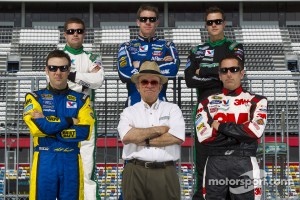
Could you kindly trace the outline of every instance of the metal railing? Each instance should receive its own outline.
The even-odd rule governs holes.
[[[263,177],[263,199],[299,197],[300,188],[295,181],[299,180],[300,140],[299,136],[300,130],[300,103],[298,99],[300,95],[300,76],[273,77],[267,76],[248,76],[242,85],[250,91],[266,96],[269,104],[268,113],[268,123],[258,151],[257,157],[261,167],[268,174]],[[0,147],[0,163],[1,167],[0,174],[0,199],[26,199],[27,194],[22,194],[23,190],[20,185],[29,174],[20,174],[20,166],[31,166],[32,144],[29,139],[29,132],[22,119],[23,104],[25,93],[45,87],[46,83],[44,77],[20,77],[16,74],[9,77],[0,77],[0,132],[1,136]],[[122,145],[118,139],[116,128],[120,112],[122,112],[127,93],[125,85],[115,76],[107,76],[103,86],[96,91],[95,107],[98,119],[98,152],[97,161],[99,165],[104,166],[104,174],[99,174],[100,186],[100,192],[105,199],[117,199],[121,188],[120,181],[112,182],[107,171],[109,166],[121,166],[121,155]],[[190,199],[192,195],[195,175],[193,167],[193,140],[194,132],[192,118],[192,110],[196,103],[196,94],[194,89],[186,88],[183,77],[176,77],[169,80],[169,87],[167,91],[168,100],[177,104],[182,108],[186,123],[187,142],[183,145],[178,171],[182,185],[182,199]],[[117,167],[115,173],[117,180],[122,171],[122,167]],[[12,180],[15,190],[11,193],[8,188],[13,185],[7,181]],[[290,153],[291,149],[296,149],[297,156]],[[270,180],[279,181],[279,184],[270,184]],[[112,185],[117,191],[112,196]],[[183,165],[188,167],[183,170]]]

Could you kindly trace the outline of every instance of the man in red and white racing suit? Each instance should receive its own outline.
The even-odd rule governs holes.
[[[240,59],[233,56],[229,56],[220,61],[219,76],[224,86],[222,92],[210,96],[199,103],[195,119],[195,126],[199,142],[206,146],[208,150],[208,156],[205,167],[203,181],[203,197],[206,199],[225,199],[229,191],[230,199],[260,199],[261,195],[261,186],[256,184],[260,178],[260,172],[256,158],[257,145],[257,141],[262,135],[266,126],[267,116],[267,100],[264,96],[256,95],[244,90],[241,86],[241,80],[244,75],[243,65]]]

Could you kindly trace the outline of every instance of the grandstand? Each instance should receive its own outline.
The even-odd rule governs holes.
[[[230,6],[223,4],[228,14],[228,25],[225,31],[226,36],[243,44],[245,52],[245,65],[247,77],[243,85],[253,92],[267,96],[269,102],[268,115],[268,122],[264,137],[260,141],[261,145],[265,145],[258,154],[261,167],[266,171],[265,181],[276,180],[289,180],[288,185],[274,185],[265,183],[263,189],[263,199],[300,199],[299,149],[300,115],[300,80],[299,61],[291,71],[287,66],[287,55],[295,55],[298,59],[300,52],[300,24],[289,15],[294,11],[287,12],[286,16],[288,21],[275,23],[258,21],[249,24],[241,19],[240,23],[235,22],[236,18],[237,3],[230,3]],[[5,156],[0,156],[0,199],[25,199],[28,195],[25,184],[29,177],[30,161],[30,147],[29,132],[22,119],[23,102],[25,93],[37,89],[45,87],[46,83],[44,75],[44,63],[47,52],[57,48],[63,48],[65,44],[61,20],[56,19],[57,25],[49,24],[54,16],[48,13],[52,18],[44,25],[36,15],[34,2],[31,10],[27,13],[32,17],[32,24],[27,27],[24,23],[22,28],[11,25],[1,26],[2,21],[0,16],[0,154]],[[116,130],[120,113],[123,109],[127,93],[125,85],[119,80],[116,67],[117,52],[120,43],[133,39],[138,32],[138,28],[132,22],[135,18],[134,14],[136,10],[127,5],[130,23],[123,22],[121,17],[116,19],[114,12],[104,18],[105,10],[97,11],[100,7],[95,2],[95,12],[94,27],[90,21],[86,32],[85,47],[95,53],[101,53],[106,75],[105,83],[101,88],[96,90],[95,103],[98,120],[98,142],[97,173],[100,186],[100,194],[105,199],[117,199],[121,189],[121,178],[122,166],[121,155],[122,145],[118,138]],[[180,176],[182,191],[182,199],[191,199],[195,182],[194,177],[192,141],[193,132],[192,111],[196,101],[196,91],[186,87],[183,72],[185,68],[187,54],[191,47],[207,40],[208,36],[203,24],[197,22],[202,18],[204,11],[199,15],[191,3],[187,3],[188,11],[172,11],[180,8],[179,3],[173,3],[170,7],[170,20],[165,20],[165,14],[161,17],[162,25],[157,30],[158,37],[174,42],[179,52],[181,63],[178,75],[170,80],[167,92],[168,100],[177,103],[182,109],[186,123],[187,140],[182,146],[182,157],[178,164],[178,172]],[[246,5],[259,10],[263,9],[245,2],[244,18],[250,17]],[[13,70],[9,70],[8,64],[14,61],[18,63]],[[19,190],[11,190],[7,188],[18,185]],[[300,3],[286,4],[290,6],[300,7]],[[86,13],[78,16],[88,21]],[[98,20],[112,20],[102,25]],[[3,16],[10,17],[7,13],[3,11]],[[112,10],[102,4],[103,9]],[[119,10],[126,5],[120,4]],[[262,12],[261,16],[265,16],[267,12]],[[196,18],[194,22],[189,21],[194,17]],[[74,6],[69,6],[79,12]],[[183,12],[186,18],[182,19]],[[23,184],[25,189],[19,186]],[[87,8],[82,6],[83,11]],[[11,161],[8,155],[13,158]],[[282,149],[280,144],[284,144]]]

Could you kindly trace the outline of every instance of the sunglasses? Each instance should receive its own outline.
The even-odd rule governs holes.
[[[214,22],[216,25],[221,25],[222,24],[224,20],[222,19],[218,19],[214,20],[207,20],[206,23],[207,26],[212,26]]]
[[[151,86],[156,86],[160,83],[158,81],[154,80],[149,81],[147,80],[143,80],[140,82],[142,86],[147,86],[150,82]]]
[[[59,68],[61,72],[64,72],[68,71],[69,67],[68,65],[58,66],[51,65],[47,66],[49,70],[49,71],[54,72],[56,72]]]
[[[84,29],[69,29],[65,31],[67,35],[72,35],[76,32],[78,34],[83,34],[84,33]]]
[[[149,18],[149,20],[152,24],[153,23],[157,21],[157,17],[139,17],[139,21],[145,23],[146,23]]]
[[[220,68],[219,71],[221,74],[227,74],[229,70],[231,73],[235,73],[241,71],[241,68],[237,66],[233,66],[235,67],[224,68]]]

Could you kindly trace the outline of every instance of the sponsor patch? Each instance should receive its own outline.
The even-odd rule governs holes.
[[[209,57],[213,57],[214,55],[214,50],[205,50],[205,56]]]
[[[25,113],[33,109],[33,104],[29,104],[29,105],[25,107],[24,112]]]
[[[222,97],[220,96],[215,95],[211,97],[213,98],[211,99],[218,100],[222,99]]]
[[[190,67],[191,66],[191,62],[190,59],[188,59],[186,64],[186,68]]]
[[[72,95],[68,95],[67,98],[68,100],[72,101],[76,101],[76,97]]]
[[[77,102],[67,101],[66,104],[66,108],[77,108]]]
[[[148,45],[142,45],[144,46],[139,46],[139,52],[147,52],[148,50]]]
[[[126,60],[122,60],[124,61],[119,62],[119,66],[121,67],[125,67],[127,65],[127,61]]]
[[[218,107],[214,106],[214,107],[209,108],[209,112],[212,113],[213,113],[218,111]]]
[[[223,102],[219,100],[213,100],[208,103],[210,104],[221,104]]]
[[[203,135],[207,129],[207,127],[205,127],[201,130],[203,131],[200,131],[200,135]]]
[[[76,133],[75,129],[67,129],[69,130],[64,130],[61,132],[61,136],[64,138],[76,138]]]
[[[41,97],[44,99],[53,100],[53,95],[49,94],[41,94]]]
[[[126,55],[126,51],[124,50],[120,51],[119,50],[118,57],[120,57]]]
[[[58,117],[52,116],[47,116],[46,119],[50,122],[60,122],[60,119]]]
[[[259,119],[256,121],[258,125],[264,125],[264,120],[260,119]]]
[[[81,80],[77,83],[88,88],[90,87],[90,84]]]
[[[197,129],[197,131],[201,131],[202,129],[203,127],[204,129],[204,123],[203,122],[201,123],[196,127]]]
[[[32,99],[27,99],[24,105],[26,108],[27,105],[32,103]]]

